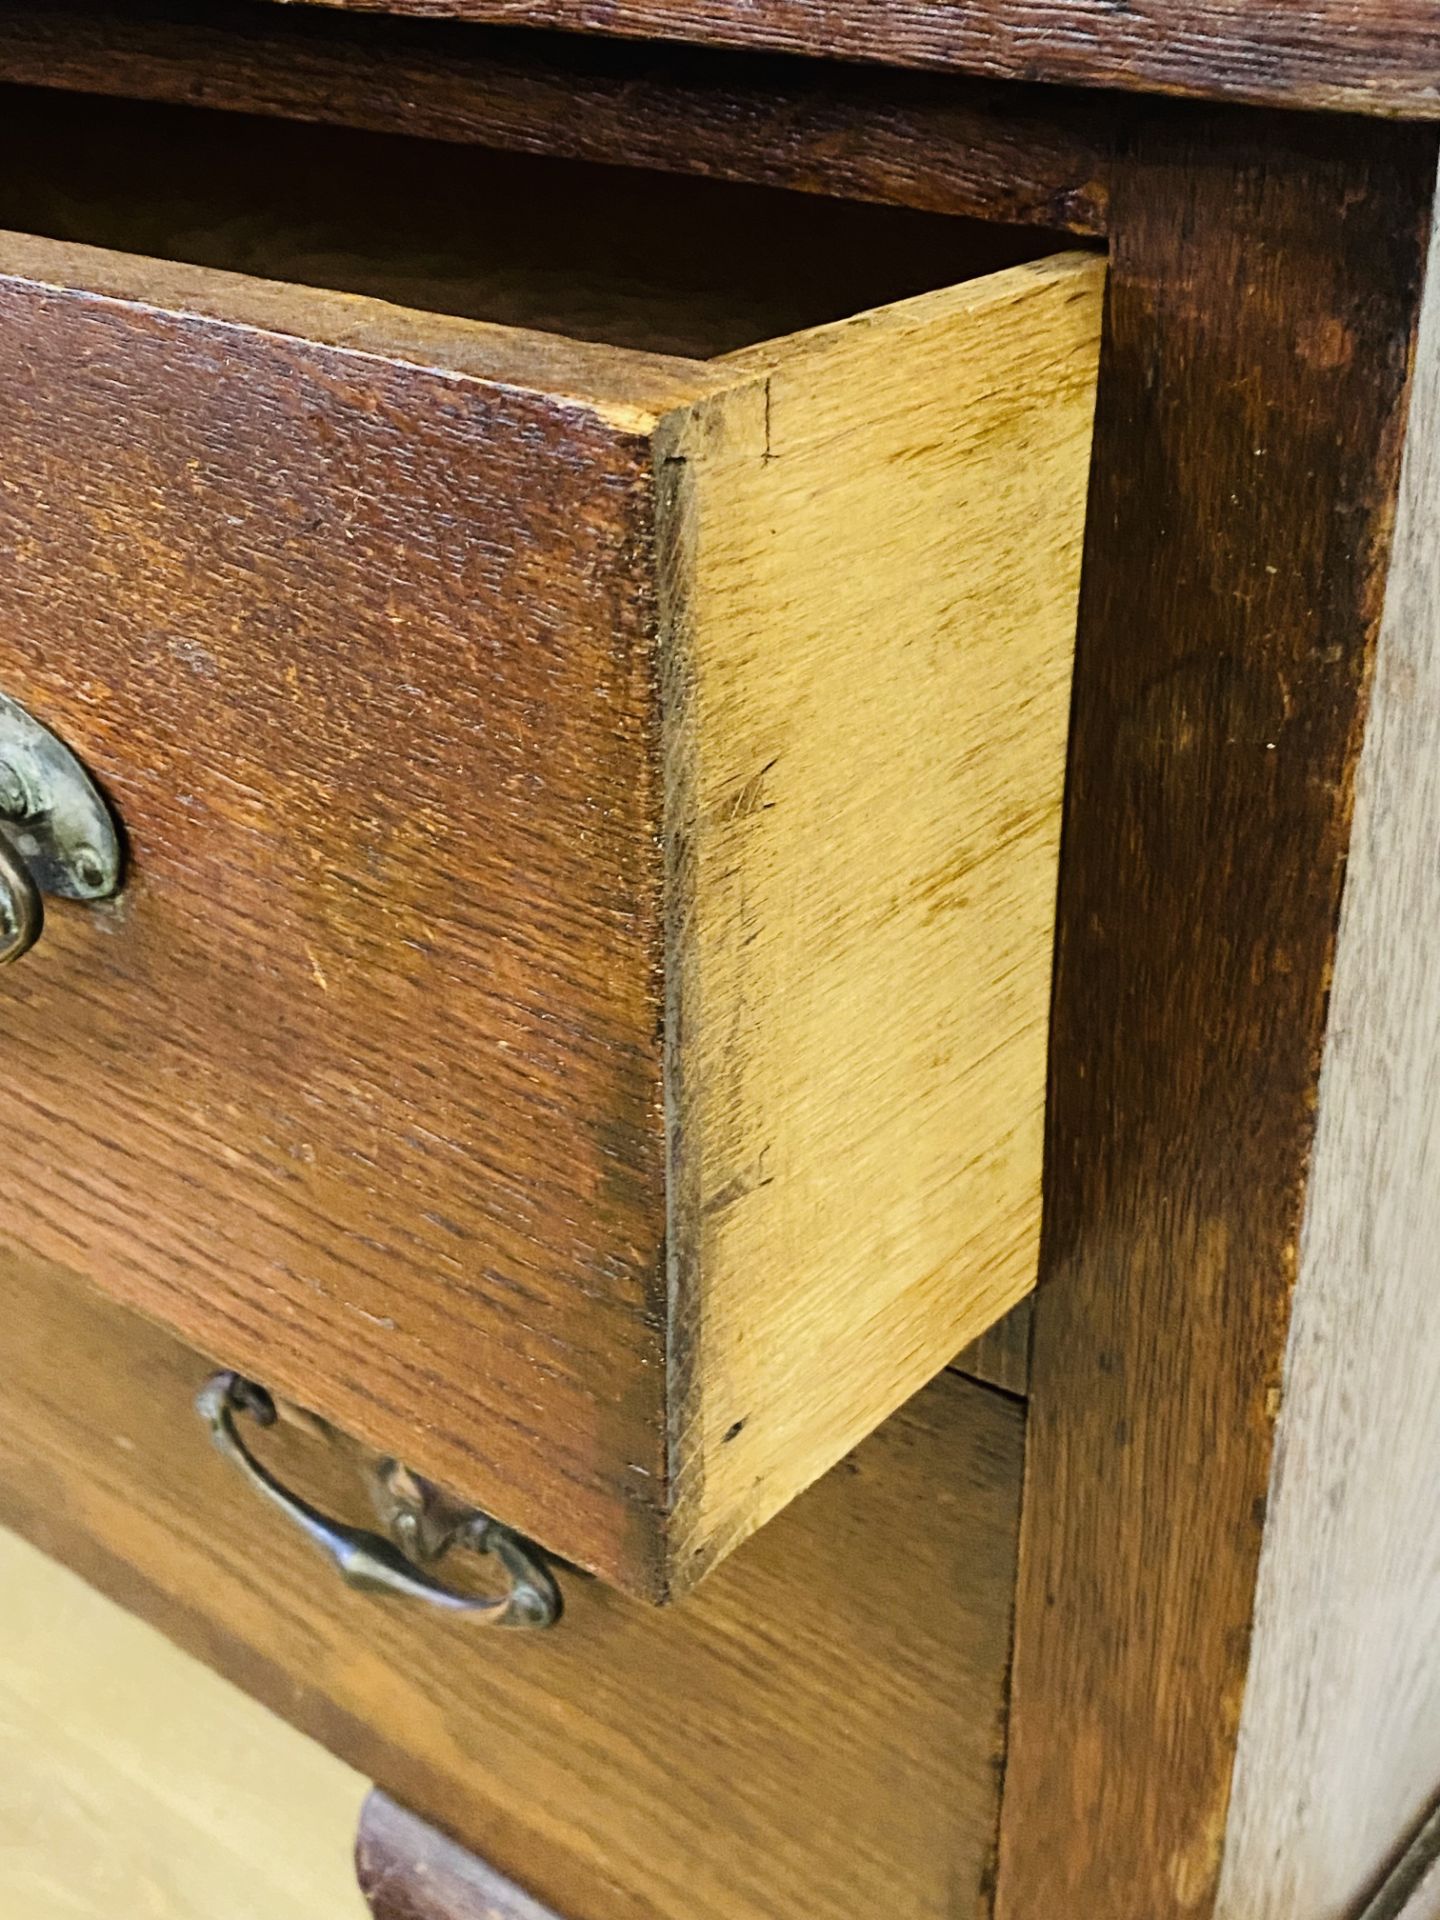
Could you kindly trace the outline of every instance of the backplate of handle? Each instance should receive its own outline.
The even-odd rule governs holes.
[[[78,759],[60,739],[17,702],[0,693],[0,966],[18,960],[36,944],[44,925],[42,894],[86,902],[107,898],[119,889],[123,853],[119,833],[106,801]]]
[[[478,1625],[512,1628],[545,1628],[558,1620],[562,1604],[556,1581],[535,1550],[490,1517],[473,1510],[448,1527],[434,1557],[457,1546],[494,1557],[506,1574],[508,1589],[499,1595],[471,1597],[433,1578],[384,1534],[350,1526],[319,1511],[285,1486],[248,1450],[237,1428],[237,1415],[247,1412],[266,1425],[275,1419],[273,1405],[265,1391],[231,1372],[219,1372],[206,1381],[195,1402],[218,1450],[254,1488],[331,1560],[344,1582],[355,1589],[419,1602],[434,1609],[465,1616]],[[405,1534],[410,1542],[422,1537],[423,1530],[412,1525]]]

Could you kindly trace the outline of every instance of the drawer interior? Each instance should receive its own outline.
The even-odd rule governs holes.
[[[403,306],[702,361],[1073,246],[1068,237],[785,191],[207,110],[0,88],[0,227],[388,300]]]

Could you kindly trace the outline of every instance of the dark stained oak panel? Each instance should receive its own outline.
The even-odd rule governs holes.
[[[976,0],[962,7],[949,0],[850,0],[842,8],[822,0],[547,0],[321,0],[321,4],[442,20],[505,23],[766,49],[906,67],[938,67],[1000,79],[1134,89],[1284,105],[1427,117],[1440,116],[1440,30],[1431,0],[1146,0],[1119,6],[1112,0]]]
[[[0,982],[0,1012],[18,1125],[0,1180],[4,1236],[45,1256],[86,1265],[116,1296],[223,1348],[227,1360],[608,1569],[629,1557],[664,1484],[658,957],[660,877],[647,819],[653,696],[644,551],[651,526],[648,440],[596,409],[359,353],[12,280],[0,283],[0,684],[68,740],[110,790],[132,841],[131,879],[112,908],[54,912],[41,947]]]
[[[1440,233],[1432,225],[1395,531],[1355,796],[1319,1095],[1246,1688],[1216,1920],[1288,1920],[1292,1913],[1354,1915],[1440,1795],[1440,1533],[1433,1494],[1440,1455],[1440,1344],[1434,1324],[1440,1219],[1440,1033],[1440,635]],[[1405,1882],[1421,1879],[1424,1848],[1392,1882],[1393,1911],[1409,1920],[1435,1920],[1437,1888],[1407,1909]],[[1440,1855],[1440,1812],[1430,1832],[1431,1855]]]

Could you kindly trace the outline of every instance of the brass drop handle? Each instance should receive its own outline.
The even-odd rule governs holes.
[[[0,694],[0,966],[16,961],[32,949],[44,928],[43,894],[89,902],[109,897],[120,888],[122,858],[120,839],[108,806],[82,765],[59,739],[16,702]]]
[[[286,1488],[247,1448],[236,1427],[236,1414],[248,1411],[262,1426],[274,1423],[275,1407],[266,1391],[230,1372],[220,1372],[205,1382],[195,1404],[219,1452],[236,1467],[259,1494],[277,1508],[332,1561],[344,1582],[355,1589],[410,1600],[471,1619],[477,1625],[511,1628],[546,1628],[559,1618],[562,1602],[555,1580],[536,1550],[487,1515],[458,1507],[394,1462],[381,1462],[376,1475],[376,1495],[389,1524],[411,1550],[433,1560],[458,1547],[494,1557],[506,1575],[507,1589],[497,1596],[470,1596],[431,1577],[387,1535],[351,1526],[326,1515]]]

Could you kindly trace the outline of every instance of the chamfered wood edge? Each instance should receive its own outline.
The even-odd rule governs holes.
[[[1279,1418],[1216,1920],[1288,1920],[1293,1913],[1346,1915],[1395,1857],[1398,1836],[1420,1822],[1440,1779],[1440,1531],[1433,1522],[1435,1470],[1440,1457],[1440,1345],[1430,1334],[1440,1222],[1440,957],[1433,938],[1440,907],[1440,559],[1434,512],[1440,480],[1440,225],[1432,230],[1391,557],[1355,798]]]
[[[375,1920],[561,1920],[506,1877],[377,1789],[371,1792],[362,1806],[355,1848],[357,1879]]]
[[[1113,255],[1082,601],[1053,1023],[1044,1259],[1035,1312],[1025,1503],[997,1908],[1000,1920],[1101,1909],[1187,1920],[1212,1911],[1228,1800],[1354,780],[1391,535],[1435,161],[1433,132],[1376,126],[1336,141],[1322,125],[1208,111],[1155,115],[1114,175]]]
[[[1440,1799],[1438,1799],[1412,1835],[1397,1861],[1358,1913],[1355,1920],[1433,1920],[1440,1911]]]
[[[793,57],[659,46],[502,28],[489,30],[226,0],[142,0],[122,11],[87,0],[0,0],[0,80],[319,121],[570,158],[645,167],[1089,234],[1105,230],[1108,159],[1125,105],[1063,90],[821,66]]]

